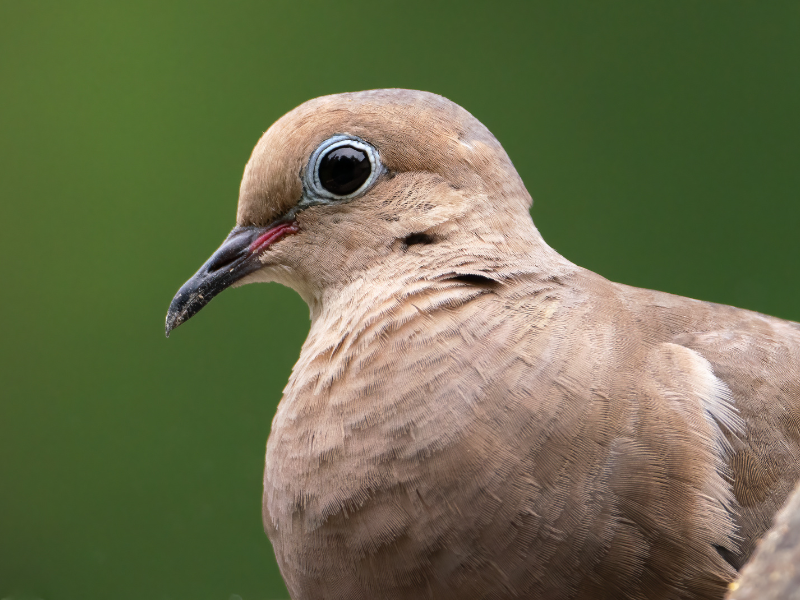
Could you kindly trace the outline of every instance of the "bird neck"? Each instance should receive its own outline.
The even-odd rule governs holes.
[[[565,278],[579,269],[546,245],[536,230],[532,229],[528,239],[482,235],[471,232],[467,235],[469,245],[451,236],[443,243],[410,246],[355,274],[341,285],[328,287],[310,301],[311,327],[290,383],[308,389],[307,373],[314,373],[314,394],[327,394],[348,371],[357,355],[362,367],[366,356],[399,350],[386,347],[386,338],[404,339],[411,335],[419,344],[436,344],[435,337],[425,323],[434,315],[443,312],[456,315],[461,308],[482,296],[501,295],[510,287],[523,280],[528,292],[534,296],[539,290],[552,290],[554,279]],[[480,315],[473,315],[473,319],[480,320]]]

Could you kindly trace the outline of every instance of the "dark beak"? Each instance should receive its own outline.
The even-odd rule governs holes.
[[[180,289],[171,302],[166,319],[165,336],[169,337],[171,331],[199,312],[216,295],[244,277],[260,269],[263,265],[259,258],[262,252],[285,235],[298,232],[297,224],[293,222],[280,222],[268,227],[235,227],[217,250],[203,266]]]

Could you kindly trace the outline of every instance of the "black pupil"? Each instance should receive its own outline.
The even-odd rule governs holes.
[[[348,195],[359,189],[369,177],[371,172],[371,165],[367,154],[363,151],[350,146],[341,146],[328,153],[321,159],[318,172],[321,185],[328,191],[337,195]]]

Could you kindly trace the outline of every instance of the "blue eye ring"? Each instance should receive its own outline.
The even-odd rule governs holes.
[[[353,198],[361,194],[373,185],[379,176],[384,170],[377,151],[372,145],[357,137],[343,134],[337,134],[321,143],[311,155],[305,175],[305,182],[309,195],[321,200],[344,200]],[[355,190],[346,194],[336,194],[325,188],[320,178],[320,166],[325,158],[338,149],[349,147],[363,153],[369,161],[371,170],[369,175],[363,183]]]

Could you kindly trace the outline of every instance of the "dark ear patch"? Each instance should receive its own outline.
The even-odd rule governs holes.
[[[401,240],[405,249],[413,245],[426,245],[435,243],[436,239],[432,235],[422,232],[410,234]]]

